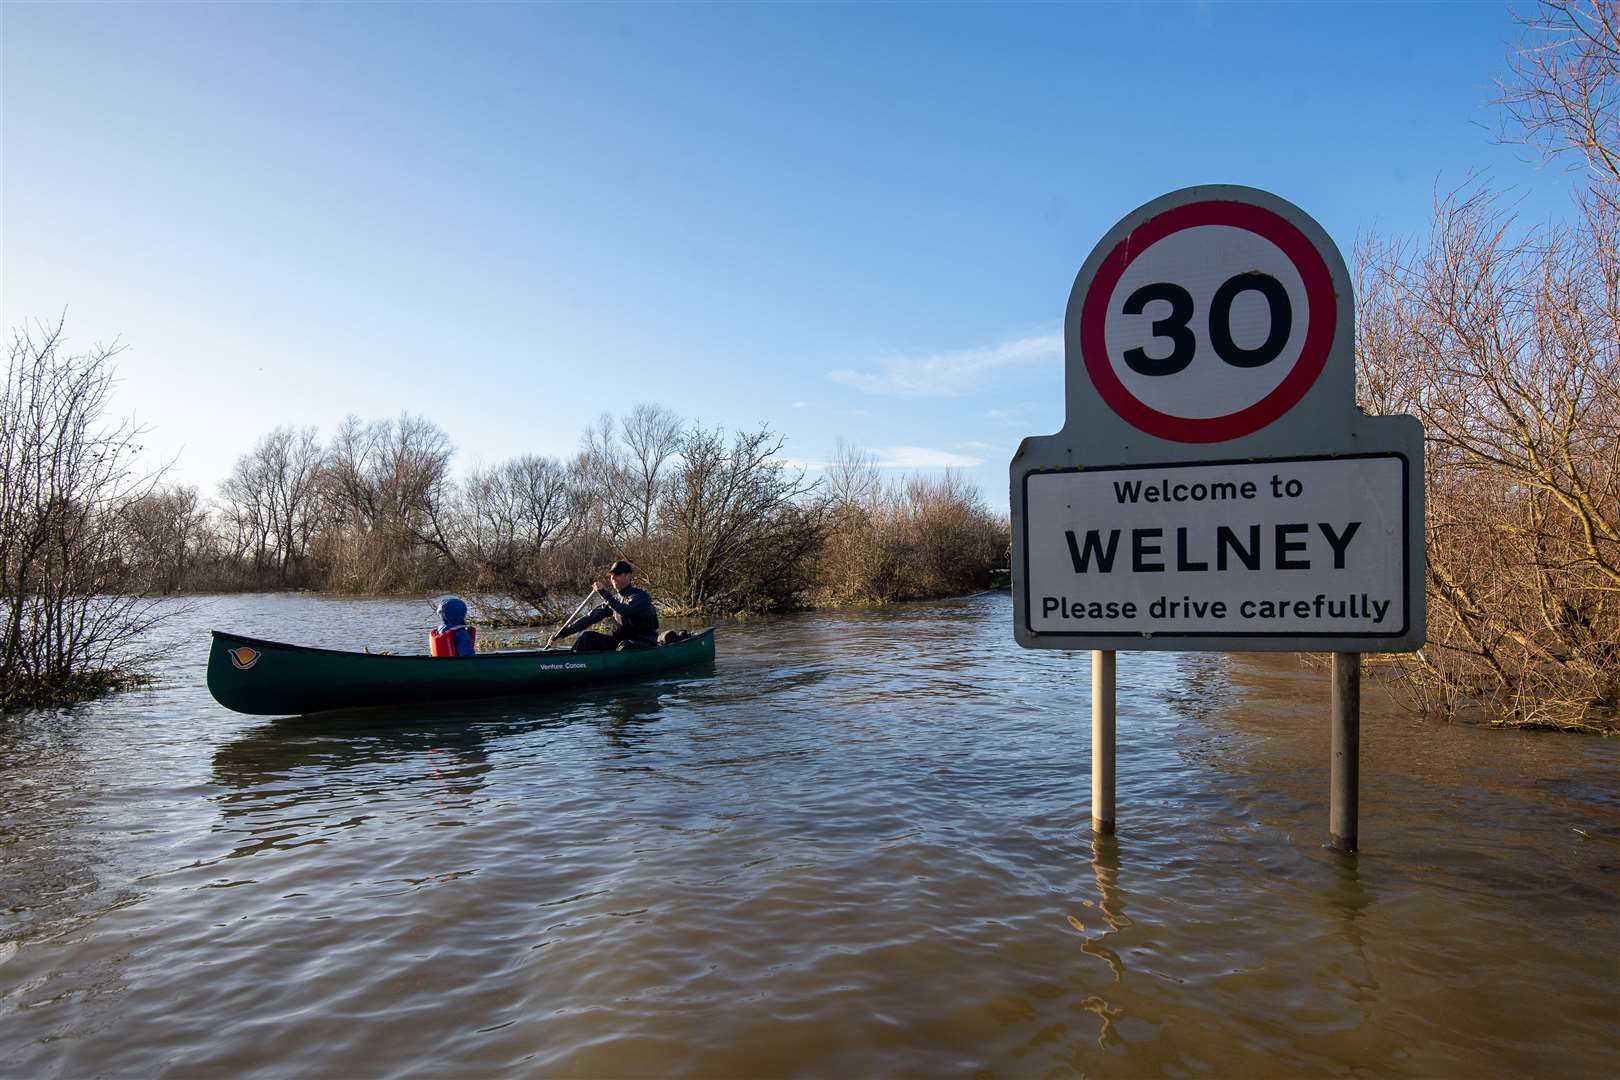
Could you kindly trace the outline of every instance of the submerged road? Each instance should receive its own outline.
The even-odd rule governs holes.
[[[261,596],[204,599],[165,628],[176,658],[157,688],[81,709],[0,720],[0,1076],[505,1074],[583,1076],[1547,1075],[1606,1075],[1620,1059],[1613,999],[1620,910],[1620,741],[1443,725],[1364,702],[1359,855],[1327,852],[1328,683],[1284,656],[1119,653],[1117,837],[1095,844],[1089,832],[1089,654],[1026,653],[1014,646],[1005,594],[937,604],[751,621],[722,628],[715,668],[623,689],[290,724],[237,716],[214,705],[201,682],[209,625],[309,644],[423,649],[424,604]]]

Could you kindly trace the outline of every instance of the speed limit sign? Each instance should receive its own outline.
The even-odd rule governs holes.
[[[1066,420],[1060,432],[1024,438],[1009,466],[1014,639],[1028,649],[1092,650],[1092,828],[1097,834],[1114,831],[1115,651],[1122,650],[1333,652],[1331,845],[1340,850],[1356,849],[1359,718],[1359,653],[1417,651],[1426,641],[1423,430],[1414,416],[1368,416],[1355,402],[1354,294],[1342,257],[1325,230],[1298,207],[1267,191],[1216,184],[1171,192],[1128,213],[1096,245],[1073,281],[1064,322]]]
[[[1323,371],[1336,331],[1334,282],[1322,255],[1300,229],[1272,209],[1230,199],[1208,199],[1166,209],[1133,229],[1106,254],[1087,290],[1080,318],[1080,342],[1086,369],[1099,395],[1121,417],[1144,432],[1177,442],[1204,443],[1231,440],[1265,427],[1297,404]]]
[[[1355,403],[1354,296],[1342,256],[1323,228],[1296,206],[1268,192],[1233,185],[1173,191],[1134,210],[1102,237],[1075,277],[1064,322],[1066,418],[1060,433],[1025,438],[1010,466],[1015,633],[1020,644],[1035,648],[1407,651],[1424,641],[1422,431],[1412,417],[1368,416]]]

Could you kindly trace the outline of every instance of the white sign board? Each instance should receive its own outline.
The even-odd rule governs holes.
[[[1404,636],[1408,625],[1406,519],[1407,462],[1399,454],[1026,473],[1028,568],[1024,581],[1029,626],[1042,634],[1118,638],[1115,648],[1133,648],[1135,638],[1167,634],[1237,638]]]
[[[1354,405],[1353,294],[1342,257],[1320,226],[1284,199],[1253,189],[1217,185],[1171,193],[1132,212],[1104,237],[1077,275],[1065,320],[1067,422],[1057,435],[1025,439],[1011,467],[1015,633],[1021,645],[1044,648],[1407,651],[1424,641],[1422,432],[1412,417],[1367,417]]]

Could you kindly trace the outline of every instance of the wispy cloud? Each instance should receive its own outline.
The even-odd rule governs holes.
[[[994,345],[919,356],[900,356],[879,360],[876,371],[834,370],[828,376],[834,381],[872,393],[919,397],[929,396],[956,397],[979,387],[995,372],[1008,367],[1060,359],[1062,354],[1062,339],[1058,332],[1026,337]]]
[[[904,446],[871,448],[869,452],[877,467],[885,469],[914,469],[969,468],[984,464],[984,458],[935,448]],[[823,471],[831,467],[831,460],[808,458],[788,457],[780,460],[788,467],[808,471]],[[955,444],[978,446],[986,444]]]
[[[1017,403],[1010,406],[988,409],[986,415],[991,419],[1004,424],[1025,424],[1038,417],[1044,417],[1056,407],[1061,414],[1061,398],[1057,401],[1039,404],[1028,402]]]
[[[974,467],[985,463],[982,458],[944,450],[921,447],[899,446],[874,449],[879,468],[916,469],[956,467],[960,468]]]

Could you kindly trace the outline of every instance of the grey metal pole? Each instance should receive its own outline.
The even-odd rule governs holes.
[[[1336,653],[1332,656],[1332,753],[1330,799],[1330,847],[1347,852],[1356,851],[1358,835],[1359,741],[1360,715],[1360,653]]]
[[[1097,835],[1109,835],[1115,832],[1115,666],[1116,656],[1114,650],[1094,650],[1092,658],[1092,830]]]

